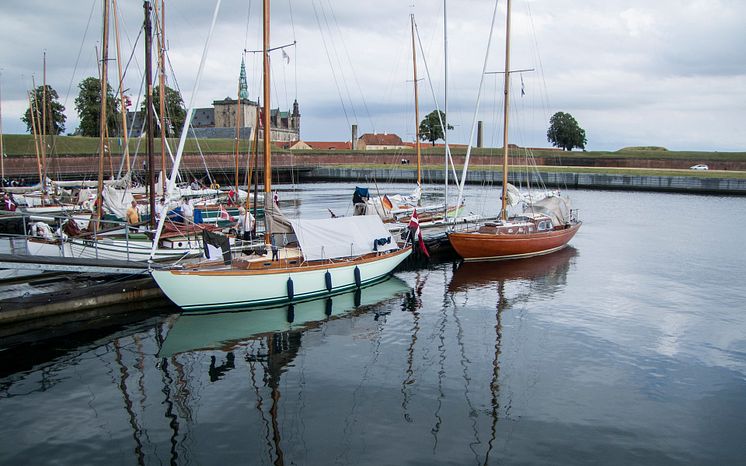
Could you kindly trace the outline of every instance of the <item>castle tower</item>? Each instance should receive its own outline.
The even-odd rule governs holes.
[[[300,132],[300,118],[301,116],[299,112],[299,106],[296,98],[293,105],[292,113],[290,117],[290,128],[296,131],[299,138]]]
[[[242,101],[244,100],[248,100],[249,96],[248,94],[248,90],[246,74],[244,59],[242,57],[239,80],[239,97]]]

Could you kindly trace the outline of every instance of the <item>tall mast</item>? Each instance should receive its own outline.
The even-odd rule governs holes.
[[[108,46],[108,39],[109,31],[108,27],[109,5],[109,0],[104,0],[103,11],[103,27],[101,73],[101,85],[100,112],[99,116],[100,122],[99,128],[100,132],[100,145],[99,149],[100,153],[99,162],[98,185],[97,219],[103,218],[103,181],[104,159],[106,151],[106,134],[108,114],[107,109],[107,82]],[[95,229],[96,223],[93,224]]]
[[[447,120],[448,114],[448,52],[447,29],[447,0],[443,0],[444,20],[444,105],[443,129],[444,137],[444,144],[445,148],[444,159],[444,219],[447,219],[448,209],[448,195],[449,173],[449,161],[450,149],[448,143],[448,124]]]
[[[41,182],[42,204],[44,203],[46,195],[46,128],[47,125],[46,120],[47,99],[46,84],[46,51],[43,52],[43,79],[42,102],[42,122],[40,135],[41,145],[41,152],[42,178]]]
[[[0,70],[0,186],[4,187],[5,185],[4,155],[3,146],[3,139],[2,116],[2,73]]]
[[[165,20],[164,0],[160,0],[160,10],[158,7],[158,2],[155,3],[156,17],[160,17],[160,34],[158,34],[159,64],[159,124],[160,128],[161,158],[162,188],[165,196],[166,180],[166,136],[165,113]]]
[[[507,195],[508,173],[508,160],[509,156],[508,141],[509,105],[510,65],[510,36],[511,14],[511,0],[507,0],[506,32],[505,67],[504,72],[504,113],[503,138],[504,142],[503,153],[503,172],[502,195],[502,201],[501,220],[507,220]]]
[[[263,0],[263,97],[264,101],[263,110],[264,140],[264,196],[265,212],[270,211],[266,208],[274,202],[271,192],[271,137],[270,114],[270,72],[269,49],[270,25],[269,19],[270,11],[270,5],[269,0]],[[265,237],[265,244],[270,242],[270,233],[268,228]]]
[[[415,40],[414,15],[412,13],[410,16],[411,23],[412,41],[413,65],[413,77],[414,89],[415,111],[415,131],[417,163],[417,182],[418,186],[421,186],[421,150],[419,132],[419,118],[418,95],[417,66]],[[418,199],[418,205],[420,202]]]
[[[122,106],[121,112],[122,118],[122,131],[125,163],[127,172],[128,174],[131,169],[130,164],[128,142],[127,113],[127,107],[125,101],[122,65],[120,47],[120,41],[118,25],[118,11],[117,0],[113,0],[113,7],[116,47],[117,58],[120,101]]]
[[[150,13],[151,7],[149,0],[144,0],[145,26],[145,79],[147,88],[146,95],[146,131],[147,137],[146,152],[148,160],[148,177],[150,213],[150,225],[154,228],[156,224],[155,213],[155,197],[154,190],[155,186],[153,169],[154,165],[153,144],[153,96],[152,73],[152,26]]]

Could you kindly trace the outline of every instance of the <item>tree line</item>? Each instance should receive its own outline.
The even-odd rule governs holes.
[[[39,86],[30,93],[29,106],[21,118],[30,133],[41,131],[44,110],[46,110],[46,123],[45,134],[59,135],[64,133],[66,120],[65,107],[60,103],[57,91],[50,86]],[[101,83],[97,77],[87,77],[78,84],[78,95],[75,100],[75,109],[80,121],[79,126],[70,135],[93,137],[100,137],[101,93]],[[182,97],[176,90],[166,86],[164,96],[166,118],[165,128],[167,137],[178,137],[184,124],[186,113]],[[115,96],[111,85],[107,83],[106,125],[109,137],[121,135],[121,113],[127,111],[131,104],[130,97],[125,96],[124,102]],[[153,103],[158,108],[160,88],[156,85],[153,89]],[[139,112],[145,114],[145,101],[140,106]],[[159,136],[160,132],[156,121],[155,133]],[[133,123],[128,120],[128,127]]]
[[[550,118],[549,127],[547,133],[547,139],[554,146],[570,151],[576,147],[584,150],[587,140],[585,130],[580,127],[574,117],[568,113],[562,112],[557,112]],[[443,129],[443,124],[446,120],[446,116],[443,111],[435,110],[424,117],[419,126],[419,136],[422,141],[430,141],[434,147],[436,141],[444,138],[445,133]],[[453,129],[452,125],[447,125],[449,131]]]

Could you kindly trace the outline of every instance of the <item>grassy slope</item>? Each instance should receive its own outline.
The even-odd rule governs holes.
[[[569,152],[547,149],[532,150],[535,156],[560,159],[565,167],[540,167],[544,171],[584,173],[605,173],[662,176],[690,176],[708,178],[746,178],[746,172],[726,171],[659,170],[653,169],[572,167],[574,159],[600,158],[605,159],[622,159],[662,160],[666,159],[687,160],[698,163],[707,163],[713,161],[746,161],[746,152],[669,151],[654,147],[631,147],[612,152],[608,151]],[[94,154],[98,152],[99,142],[97,138],[61,136],[49,138],[49,145],[53,147],[51,153],[58,157],[68,155]],[[198,142],[188,138],[185,149],[187,152],[220,153],[231,153],[234,149],[234,141],[230,139],[203,139]],[[4,152],[10,156],[35,156],[34,141],[31,135],[4,135]],[[482,148],[472,150],[472,155],[492,155],[497,159],[502,156],[501,148]],[[338,151],[296,151],[300,154],[337,155],[352,153],[352,151]],[[131,153],[136,150],[139,142],[139,153],[145,152],[144,140],[130,140]],[[443,153],[443,147],[429,147],[424,145],[423,153],[438,155]],[[377,154],[411,154],[411,150],[378,151]],[[112,149],[114,154],[118,154],[122,151],[117,138],[112,138]],[[456,146],[452,151],[456,155],[463,154],[466,149],[462,146]],[[241,141],[242,153],[248,148],[248,141]],[[172,147],[176,147],[178,140],[171,140]],[[364,165],[371,168],[387,166]],[[520,155],[514,148],[511,154]],[[487,166],[479,169],[493,169]]]

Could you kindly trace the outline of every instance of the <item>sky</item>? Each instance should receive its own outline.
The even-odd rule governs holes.
[[[510,70],[532,70],[511,73],[511,102],[509,142],[530,147],[550,147],[545,137],[550,116],[559,111],[570,113],[587,133],[587,150],[616,150],[629,146],[661,146],[671,150],[746,151],[746,2],[742,0],[513,0]],[[473,121],[484,121],[486,146],[502,146],[502,76],[505,54],[505,1],[475,0],[420,1],[274,0],[271,6],[271,43],[274,48],[295,42],[294,46],[272,52],[271,107],[288,110],[297,98],[301,114],[301,138],[308,141],[348,141],[352,124],[358,124],[358,133],[395,133],[410,142],[416,136],[410,14],[414,14],[419,38],[417,50],[420,119],[445,101],[444,21],[447,17],[448,71],[448,102],[449,142],[466,144],[473,136]],[[74,104],[80,80],[98,75],[96,53],[102,42],[102,0],[4,0],[0,5],[0,86],[2,97],[2,126],[5,134],[26,132],[20,118],[28,106],[26,92],[43,81],[43,54],[47,57],[46,82],[57,91],[66,110],[66,134],[79,126]],[[214,100],[235,96],[241,60],[245,56],[251,100],[256,100],[261,88],[261,54],[242,51],[261,49],[261,2],[256,0],[222,0],[200,88],[192,92],[215,4],[212,0],[166,0],[166,33],[169,64],[168,84],[181,90],[186,103],[208,108]],[[143,19],[142,1],[119,0],[120,38],[123,67],[132,55],[123,84],[134,101],[141,93],[144,55],[142,38],[136,43]],[[116,61],[110,61],[109,82],[117,85]],[[116,59],[113,34],[108,56]],[[492,42],[488,39],[496,10]],[[486,73],[478,98],[483,69]]]

